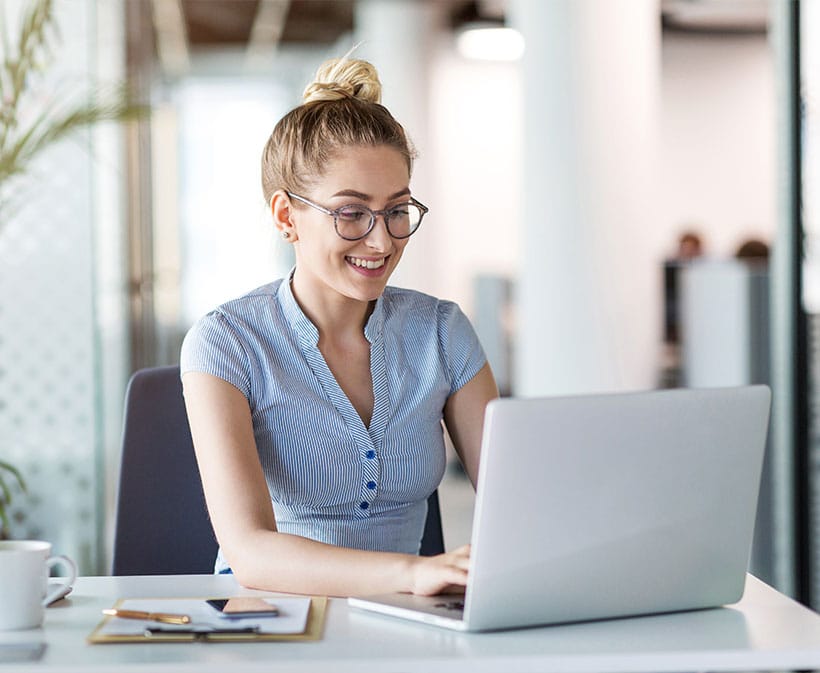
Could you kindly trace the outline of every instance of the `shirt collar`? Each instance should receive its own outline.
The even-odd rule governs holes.
[[[293,267],[278,289],[277,296],[285,317],[291,326],[301,339],[311,343],[315,346],[318,344],[319,334],[316,327],[303,312],[293,294],[291,283],[297,267]],[[384,320],[384,297],[382,293],[377,300],[373,310],[365,326],[364,335],[371,344],[381,338]]]
[[[311,342],[315,347],[318,343],[319,336],[318,330],[314,324],[307,318],[299,306],[293,294],[291,284],[296,267],[293,267],[286,277],[281,283],[277,293],[278,299],[286,319],[294,330],[301,340]]]
[[[364,333],[368,341],[372,344],[381,338],[384,320],[384,292],[378,298],[371,314],[365,326]]]

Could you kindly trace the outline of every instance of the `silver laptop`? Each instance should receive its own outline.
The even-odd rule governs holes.
[[[771,392],[765,385],[715,389],[686,389],[553,398],[495,400],[487,407],[473,527],[470,569],[465,596],[418,597],[406,593],[348,599],[350,606],[464,631],[481,631],[714,607],[737,602],[742,596],[750,551],[768,423]]]

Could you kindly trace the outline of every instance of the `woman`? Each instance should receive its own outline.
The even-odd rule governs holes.
[[[244,586],[299,593],[349,595],[401,591],[429,595],[465,586],[469,559],[469,545],[435,557],[418,557],[428,495],[439,485],[445,466],[442,418],[471,481],[476,482],[485,405],[498,391],[475,333],[456,304],[385,285],[428,209],[411,196],[409,185],[413,152],[402,127],[379,102],[381,85],[371,64],[345,58],[324,63],[304,95],[304,103],[279,120],[262,155],[263,190],[279,234],[295,251],[296,264],[289,276],[225,304],[199,321],[184,339],[181,361],[186,404],[209,512],[220,547],[216,570],[234,573]]]

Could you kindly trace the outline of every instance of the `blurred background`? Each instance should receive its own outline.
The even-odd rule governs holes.
[[[504,394],[539,395],[767,382],[776,393],[751,570],[805,603],[820,604],[820,501],[817,379],[820,374],[817,321],[820,305],[818,187],[820,3],[808,0],[52,0],[56,34],[35,105],[52,106],[55,96],[125,81],[150,111],[136,121],[90,125],[41,153],[20,182],[6,182],[15,206],[0,211],[0,459],[15,464],[29,484],[25,495],[12,484],[9,535],[42,538],[79,560],[83,575],[109,572],[125,385],[136,368],[177,362],[181,339],[194,320],[217,304],[285,274],[294,260],[275,238],[260,186],[259,163],[263,145],[279,117],[296,105],[319,63],[359,45],[356,55],[374,62],[382,78],[385,103],[406,128],[419,151],[411,188],[431,211],[392,282],[460,302],[479,331]],[[441,489],[448,546],[469,540],[472,494],[455,468]],[[30,0],[0,0],[8,51]]]

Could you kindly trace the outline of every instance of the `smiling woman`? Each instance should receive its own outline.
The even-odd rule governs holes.
[[[276,191],[271,199],[275,226],[295,245],[298,271],[294,278],[292,290],[309,312],[320,304],[327,306],[348,300],[373,301],[381,295],[391,274],[398,264],[411,235],[422,219],[420,209],[415,229],[410,232],[406,212],[417,207],[409,198],[409,173],[401,154],[391,147],[382,145],[374,147],[352,146],[327,161],[320,183],[311,189],[316,199],[332,206],[326,208],[306,199],[291,199],[290,192]],[[356,185],[355,191],[344,187],[351,184]],[[382,203],[385,209],[372,210]],[[376,226],[380,218],[385,226]]]
[[[402,127],[380,103],[381,87],[373,65],[344,57],[324,64],[305,93],[305,102],[278,122],[262,155],[263,190],[277,231],[294,249],[296,263],[289,275],[223,305],[199,320],[186,337],[181,358],[186,403],[208,507],[220,547],[215,570],[236,573],[242,585],[292,592],[346,595],[398,591],[432,594],[464,586],[469,562],[468,546],[430,558],[418,556],[428,497],[441,481],[446,464],[442,420],[473,484],[477,477],[484,408],[498,392],[484,353],[468,320],[455,304],[387,284],[413,234],[417,232],[428,209],[412,196],[409,185],[414,153]]]

